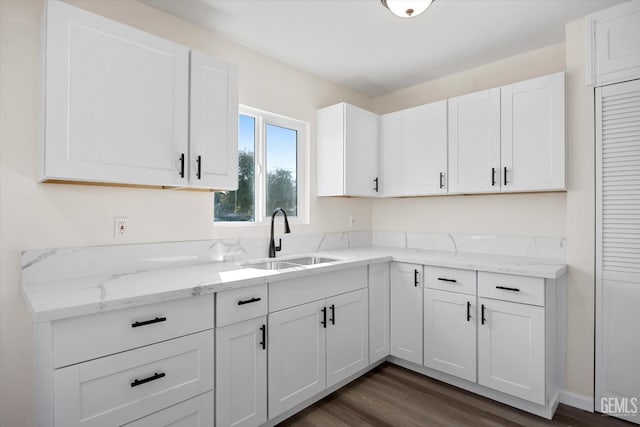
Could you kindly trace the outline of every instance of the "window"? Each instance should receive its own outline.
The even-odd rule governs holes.
[[[305,186],[305,149],[307,145],[308,124],[297,120],[241,106],[239,119],[238,142],[238,191],[233,191],[216,193],[214,200],[214,218],[216,222],[231,224],[261,223],[270,217],[275,208],[280,207],[284,209],[291,220],[295,222],[306,222],[305,212],[307,204]]]

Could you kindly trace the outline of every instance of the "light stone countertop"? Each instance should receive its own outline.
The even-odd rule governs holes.
[[[278,271],[247,268],[246,264],[257,260],[216,262],[178,267],[151,269],[128,273],[34,282],[23,281],[22,290],[35,322],[39,323],[177,299],[289,279],[382,262],[394,261],[420,264],[554,279],[566,274],[567,266],[559,261],[524,257],[378,247],[363,247],[310,254],[338,258],[334,262],[309,266],[297,267]],[[300,254],[277,259],[284,260],[309,254]]]

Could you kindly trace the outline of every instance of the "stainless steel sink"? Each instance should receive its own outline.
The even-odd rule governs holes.
[[[338,260],[336,259],[324,257],[308,256],[296,258],[291,259],[287,259],[286,262],[295,264],[304,265],[311,265],[332,262]]]
[[[279,270],[304,266],[319,264],[337,261],[337,259],[313,256],[306,256],[302,257],[273,261],[266,261],[244,264],[244,267],[268,270]]]

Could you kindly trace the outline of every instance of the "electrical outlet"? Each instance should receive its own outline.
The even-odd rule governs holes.
[[[129,218],[125,217],[114,217],[114,239],[128,239],[130,230]]]
[[[356,225],[357,219],[356,215],[355,214],[351,214],[349,218],[349,227],[354,227]]]

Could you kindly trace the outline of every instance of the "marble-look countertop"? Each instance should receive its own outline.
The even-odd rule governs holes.
[[[335,258],[339,260],[329,263],[278,270],[265,270],[253,268],[246,265],[249,261],[214,262],[178,267],[152,269],[127,273],[33,282],[23,281],[22,286],[24,295],[36,323],[46,322],[164,301],[290,279],[376,263],[392,261],[502,273],[555,279],[565,274],[567,266],[559,261],[534,258],[396,248],[374,247],[362,247],[311,254]],[[293,258],[304,254],[286,257]]]

